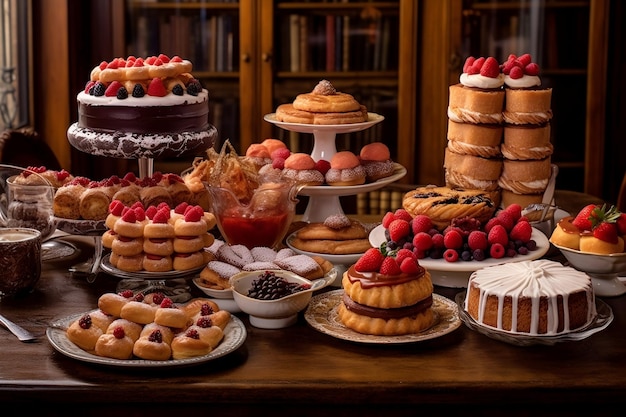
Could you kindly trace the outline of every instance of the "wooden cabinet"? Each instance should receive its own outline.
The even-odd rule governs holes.
[[[297,94],[310,91],[322,79],[329,79],[338,90],[352,94],[371,111],[386,116],[380,126],[366,132],[337,136],[337,147],[357,152],[364,143],[378,140],[389,144],[393,158],[409,169],[405,181],[412,181],[415,149],[415,135],[417,27],[417,2],[409,0],[359,1],[336,0],[314,1],[257,0],[185,2],[138,0],[126,0],[124,4],[125,42],[116,47],[117,54],[144,56],[161,53],[182,55],[194,62],[194,73],[210,92],[211,107],[210,120],[218,129],[221,142],[228,138],[242,154],[250,144],[272,136],[282,139],[295,151],[311,151],[312,135],[290,133],[277,128],[263,120],[264,115],[273,112],[279,104],[292,101]]]
[[[604,143],[606,119],[605,112],[609,1],[602,0],[584,1],[553,0],[542,2],[469,0],[451,0],[440,2],[423,2],[422,20],[424,32],[441,41],[433,43],[422,42],[421,55],[423,59],[421,84],[423,88],[421,97],[422,109],[418,116],[419,120],[432,120],[435,127],[421,124],[422,164],[425,169],[432,169],[442,161],[431,162],[429,156],[445,146],[446,121],[445,110],[447,95],[443,83],[444,77],[441,73],[432,84],[427,84],[435,65],[447,71],[447,84],[457,83],[464,59],[468,56],[494,56],[502,63],[510,53],[517,54],[530,53],[541,68],[542,85],[553,88],[552,102],[553,118],[551,139],[555,148],[552,161],[559,166],[560,173],[557,179],[557,187],[588,192],[598,196],[602,195],[605,155]],[[429,103],[436,106],[435,114],[429,114]],[[436,142],[433,146],[424,139],[430,135]]]

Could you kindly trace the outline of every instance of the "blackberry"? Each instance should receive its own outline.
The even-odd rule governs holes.
[[[172,92],[173,94],[178,96],[182,96],[184,93],[183,87],[179,84],[177,84],[172,88]]]
[[[145,95],[145,91],[141,84],[138,83],[133,87],[132,96],[136,98],[140,98],[144,96]]]
[[[277,277],[274,272],[266,271],[253,281],[251,287],[248,292],[249,297],[262,300],[275,300],[304,290],[310,287],[307,285],[290,282],[281,277]]]
[[[84,329],[88,329],[91,327],[92,323],[91,317],[88,313],[80,318],[78,323],[81,328]]]
[[[202,90],[202,87],[200,83],[196,80],[192,81],[191,80],[187,86],[187,93],[193,96],[197,96]]]
[[[128,98],[128,92],[125,87],[120,87],[117,92],[116,97],[121,100]]]
[[[99,82],[94,83],[96,84],[90,90],[90,94],[94,95],[95,96],[102,96],[105,94],[106,88],[103,83]]]

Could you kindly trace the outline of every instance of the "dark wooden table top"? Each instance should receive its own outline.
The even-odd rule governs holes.
[[[151,415],[179,415],[184,412],[200,411],[207,415],[319,415],[323,413],[366,416],[388,414],[403,416],[426,413],[472,415],[527,415],[531,412],[556,415],[571,415],[590,408],[592,416],[616,414],[626,406],[626,296],[602,299],[613,310],[614,320],[606,329],[582,341],[520,347],[489,338],[462,325],[459,329],[443,337],[412,344],[375,345],[350,342],[321,333],[309,326],[301,315],[296,326],[278,330],[262,330],[250,326],[245,314],[239,314],[248,332],[246,342],[235,352],[210,362],[186,368],[117,368],[78,361],[55,351],[45,336],[46,328],[52,321],[94,309],[101,293],[115,290],[119,279],[101,273],[94,283],[68,276],[67,267],[90,255],[89,239],[68,236],[80,249],[78,257],[44,264],[43,276],[34,292],[23,299],[4,299],[0,301],[0,312],[39,336],[35,343],[21,343],[7,331],[0,329],[0,410],[28,414],[35,404],[43,407],[44,415]],[[436,292],[452,299],[463,289],[437,288]]]

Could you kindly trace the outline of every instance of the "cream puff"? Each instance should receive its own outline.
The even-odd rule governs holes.
[[[256,167],[258,169],[267,164],[271,164],[272,162],[269,150],[266,146],[260,143],[253,143],[248,147],[246,151],[245,158],[252,162]]]
[[[318,185],[322,185],[324,182],[324,177],[321,172],[315,168],[315,162],[309,154],[303,153],[292,153],[284,162],[283,176],[304,184],[313,186]]]
[[[394,170],[394,164],[391,158],[389,148],[384,144],[380,142],[374,142],[364,146],[361,150],[359,156],[360,162],[365,170],[366,176],[366,181],[371,182],[387,177],[393,174]]]
[[[330,168],[327,172],[325,178],[327,184],[334,186],[348,186],[365,184],[366,178],[366,174],[365,170],[361,164],[359,159],[355,154],[350,151],[339,151],[330,159]]]

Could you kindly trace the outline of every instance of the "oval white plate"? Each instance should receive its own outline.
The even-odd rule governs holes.
[[[505,257],[500,259],[488,258],[483,261],[465,261],[449,262],[443,259],[432,259],[428,258],[420,259],[419,263],[431,273],[431,277],[433,284],[445,287],[456,288],[466,288],[471,273],[479,269],[485,267],[507,263],[538,259],[546,253],[550,247],[550,244],[547,237],[537,229],[533,228],[531,238],[535,240],[537,244],[537,249],[528,253],[527,255],[517,255],[512,258]],[[372,247],[379,247],[382,243],[386,241],[384,227],[380,224],[371,232],[369,237]]]
[[[286,130],[301,133],[329,132],[340,133],[346,133],[355,132],[367,129],[384,120],[384,116],[370,112],[368,114],[368,121],[359,123],[328,125],[305,124],[299,123],[292,123],[277,121],[275,113],[271,113],[264,116],[264,120]]]
[[[235,316],[231,316],[231,320],[226,326],[224,330],[224,338],[216,348],[206,355],[196,357],[187,359],[172,359],[164,361],[160,361],[137,359],[132,359],[124,360],[101,357],[90,353],[78,347],[67,338],[66,331],[67,327],[75,320],[85,313],[81,313],[64,318],[56,321],[47,328],[46,333],[48,339],[55,350],[71,358],[85,362],[116,367],[133,367],[152,368],[159,367],[179,367],[195,365],[211,361],[224,356],[238,349],[244,342],[247,336],[246,328],[242,321]]]

